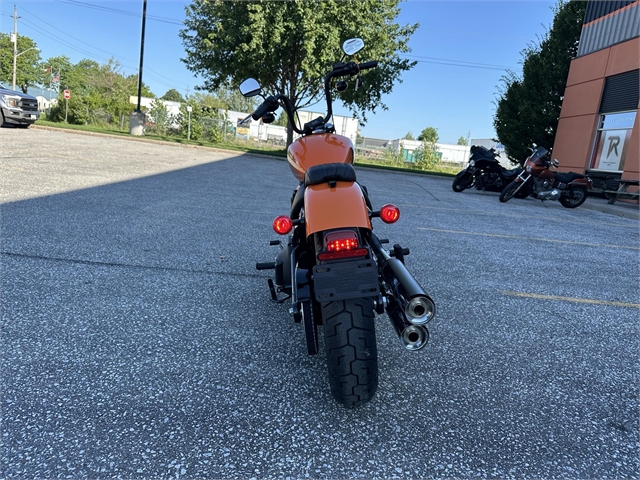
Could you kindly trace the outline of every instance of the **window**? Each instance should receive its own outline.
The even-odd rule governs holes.
[[[591,169],[600,170],[615,172],[622,172],[623,170],[627,151],[630,143],[631,135],[637,112],[633,111],[631,112],[615,113],[601,115],[596,138],[593,157],[591,163]]]

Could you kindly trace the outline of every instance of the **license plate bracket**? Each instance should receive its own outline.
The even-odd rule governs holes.
[[[314,291],[315,299],[319,302],[325,302],[336,301],[354,298],[377,296],[379,292],[377,265],[373,259],[360,259],[341,262],[316,265],[313,269]]]

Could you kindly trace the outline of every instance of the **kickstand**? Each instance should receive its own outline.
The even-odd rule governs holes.
[[[291,295],[288,296],[282,299],[278,299],[277,297],[277,293],[272,279],[268,279],[268,284],[272,299],[272,301],[278,304],[282,304],[283,303],[291,298]]]

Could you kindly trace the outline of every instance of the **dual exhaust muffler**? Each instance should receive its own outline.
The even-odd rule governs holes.
[[[389,297],[387,305],[386,312],[390,320],[393,327],[406,349],[412,351],[416,351],[421,349],[427,345],[429,338],[429,332],[425,326],[412,324],[408,321],[403,309],[393,297]]]
[[[422,287],[407,269],[400,259],[391,257],[383,248],[378,238],[372,234],[370,241],[371,247],[378,260],[379,272],[387,292],[387,303],[385,309],[393,327],[406,348],[411,351],[416,351],[421,349],[429,342],[429,333],[425,325],[435,316],[436,310],[435,304]],[[400,246],[394,246],[394,249],[402,250]]]

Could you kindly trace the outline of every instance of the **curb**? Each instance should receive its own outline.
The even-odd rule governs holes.
[[[578,208],[585,208],[593,211],[597,211],[608,214],[640,221],[640,209],[638,205],[628,204],[618,204],[610,205],[606,203],[594,202],[590,202],[588,198],[587,201]]]
[[[285,156],[269,155],[238,150],[233,150],[199,145],[185,144],[160,140],[129,136],[79,130],[33,124],[30,128],[61,132],[72,134],[76,134],[126,140],[160,145],[211,151],[223,153],[234,153],[240,155],[247,155],[262,158],[274,159],[281,161],[287,160]]]

